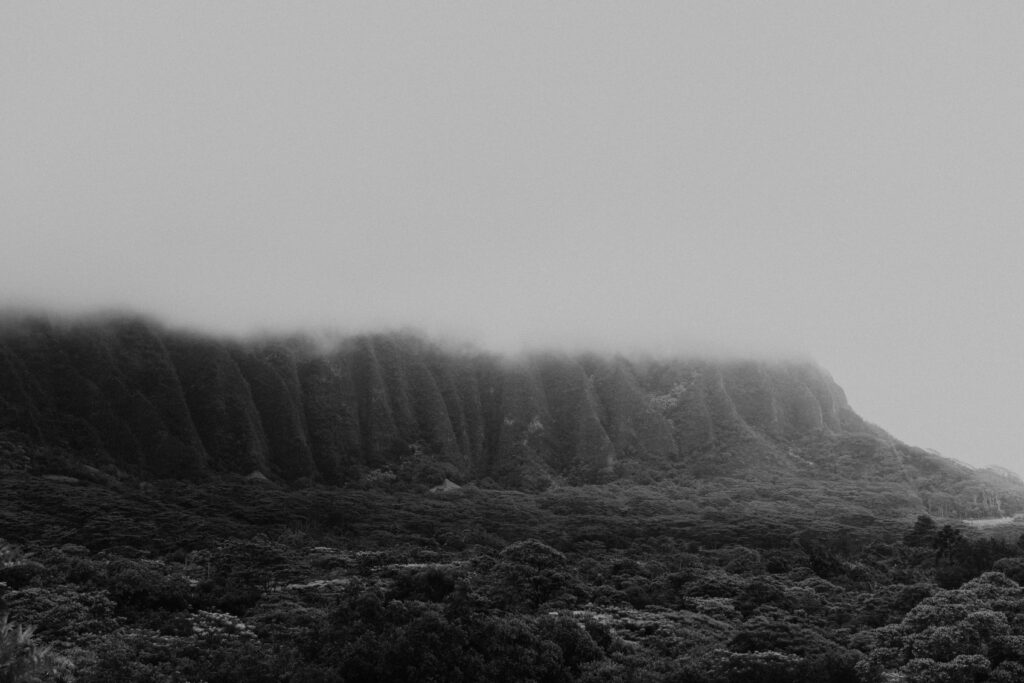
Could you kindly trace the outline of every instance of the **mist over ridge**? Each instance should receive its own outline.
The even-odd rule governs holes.
[[[301,337],[323,349],[345,338],[370,335],[405,335],[423,338],[440,347],[455,350],[462,349],[497,354],[511,359],[540,354],[623,356],[629,358],[684,358],[714,360],[764,360],[816,362],[814,353],[802,343],[781,338],[761,338],[748,334],[722,332],[716,335],[666,327],[662,330],[646,331],[633,330],[612,320],[604,323],[605,329],[571,329],[564,325],[552,330],[527,331],[515,328],[485,329],[482,325],[460,324],[432,321],[408,322],[386,318],[361,320],[353,324],[328,315],[323,319],[305,318],[298,322],[271,321],[264,319],[228,321],[185,315],[168,315],[131,307],[86,307],[25,304],[0,306],[0,326],[6,321],[15,323],[26,318],[39,318],[62,324],[99,323],[121,319],[136,319],[166,330],[210,336],[242,343]]]
[[[953,462],[903,443],[858,416],[828,372],[808,361],[765,358],[637,355],[530,351],[507,357],[470,345],[436,341],[409,331],[352,335],[264,335],[242,339],[171,328],[145,318],[106,313],[88,317],[7,317],[0,330],[0,428],[9,440],[65,449],[91,465],[143,477],[196,479],[228,473],[337,485],[414,468],[424,480],[483,481],[505,487],[540,491],[552,486],[665,478],[739,477],[766,481],[780,476],[845,481],[886,481],[927,509],[957,516],[1011,511],[1024,506],[1006,486],[993,486]]]

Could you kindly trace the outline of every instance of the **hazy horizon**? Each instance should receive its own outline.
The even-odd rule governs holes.
[[[1024,278],[1018,265],[1024,220],[1024,6],[922,3],[652,3],[639,7],[602,3],[526,4],[306,3],[296,6],[236,2],[155,4],[110,1],[69,6],[15,1],[0,6],[0,305],[72,312],[127,309],[164,322],[219,333],[337,329],[342,332],[404,327],[506,353],[528,345],[669,353],[681,346],[810,357],[837,379],[858,414],[907,442],[974,465],[994,464],[1023,472],[1024,319],[1015,307]]]

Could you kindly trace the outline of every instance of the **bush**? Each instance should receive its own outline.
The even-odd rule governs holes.
[[[35,641],[33,627],[16,625],[9,621],[6,614],[0,617],[0,683],[32,683],[57,680],[69,680],[73,667],[67,659],[53,654],[48,646],[43,646]]]

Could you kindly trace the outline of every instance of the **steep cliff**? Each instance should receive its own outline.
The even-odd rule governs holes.
[[[610,358],[545,353],[512,360],[480,352],[445,350],[411,335],[371,335],[342,340],[325,349],[299,337],[243,343],[172,331],[138,319],[65,322],[25,319],[6,322],[0,332],[0,438],[66,448],[90,463],[143,477],[199,478],[216,472],[261,473],[273,479],[337,484],[404,468],[457,481],[490,480],[505,486],[534,489],[557,483],[603,482],[620,477],[727,476],[769,480],[785,476],[852,482],[880,479],[905,483],[907,494],[928,509],[951,514],[1011,513],[1022,507],[1019,482],[1000,485],[956,463],[902,444],[853,413],[841,388],[821,368],[806,362]]]

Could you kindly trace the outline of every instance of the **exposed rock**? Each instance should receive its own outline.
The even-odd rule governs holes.
[[[461,489],[462,487],[449,479],[445,478],[442,484],[433,487],[428,491],[435,494],[440,493],[447,493]]]

